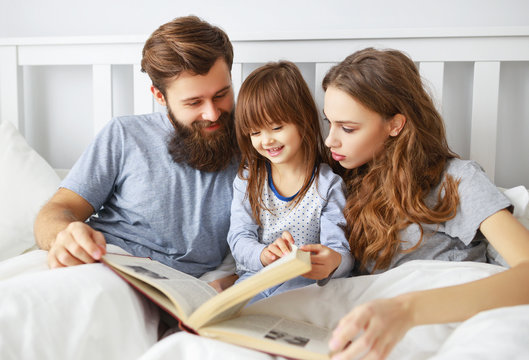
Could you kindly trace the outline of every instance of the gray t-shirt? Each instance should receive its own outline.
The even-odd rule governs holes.
[[[456,180],[461,179],[458,187],[459,201],[456,216],[452,219],[440,224],[422,224],[424,234],[420,247],[408,253],[400,251],[393,258],[389,268],[393,268],[411,260],[422,259],[426,260],[431,259],[450,261],[468,261],[485,262],[492,260],[487,258],[487,250],[488,242],[479,230],[480,224],[488,217],[501,210],[511,206],[510,202],[489,179],[481,168],[476,162],[457,159],[452,159],[447,163],[446,173],[450,175]],[[400,232],[401,250],[406,250],[416,245],[420,238],[420,230],[418,224],[412,224]],[[426,203],[430,208],[436,205],[439,185],[427,196]],[[366,268],[371,272],[375,263],[369,263]],[[382,272],[388,269],[374,271],[374,273]]]
[[[145,115],[114,118],[100,133],[79,159],[60,186],[78,193],[93,206],[97,214],[86,221],[89,225],[103,233],[108,243],[114,244],[135,255],[149,257],[194,276],[198,276],[217,267],[229,250],[226,238],[229,229],[230,209],[233,190],[232,185],[237,169],[236,159],[224,171],[211,173],[199,171],[185,164],[173,162],[167,148],[168,138],[175,132],[166,114],[155,113]]]

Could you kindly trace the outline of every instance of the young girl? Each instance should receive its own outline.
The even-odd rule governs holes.
[[[487,261],[487,240],[503,257],[512,268],[499,274],[468,284],[405,294],[394,298],[375,300],[355,308],[340,321],[329,344],[332,350],[341,352],[332,359],[352,359],[365,353],[366,358],[384,358],[409,329],[418,325],[462,321],[483,310],[529,302],[529,232],[509,213],[510,203],[494,186],[476,162],[460,160],[448,147],[442,119],[422,86],[420,75],[412,60],[399,51],[366,49],[351,55],[330,70],[322,82],[325,93],[324,112],[330,124],[330,133],[325,142],[334,157],[346,169],[344,177],[349,192],[344,212],[347,221],[349,242],[360,270],[374,273],[386,270],[413,259],[434,259],[458,261]]]
[[[307,285],[319,280],[321,284],[331,277],[347,276],[351,270],[353,262],[349,247],[343,231],[345,220],[342,212],[345,201],[342,179],[332,172],[327,162],[329,157],[323,142],[317,110],[309,90],[298,68],[291,62],[281,61],[260,67],[249,75],[241,86],[235,111],[236,133],[242,157],[238,175],[234,181],[234,196],[231,209],[231,222],[228,238],[228,242],[237,265],[237,272],[241,280],[255,273],[290,251],[290,244],[295,244],[302,250],[311,252],[312,271],[268,290],[256,297],[252,301],[290,289]]]

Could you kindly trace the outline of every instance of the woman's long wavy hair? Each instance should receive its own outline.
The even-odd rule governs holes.
[[[397,114],[405,115],[406,122],[398,136],[387,138],[384,149],[369,162],[355,169],[346,170],[344,174],[348,195],[344,212],[347,222],[347,230],[352,253],[360,263],[360,267],[365,269],[367,263],[374,263],[373,269],[386,269],[400,248],[399,232],[412,223],[418,224],[421,232],[421,237],[417,245],[405,251],[413,251],[418,247],[425,235],[421,224],[437,224],[454,218],[459,201],[457,188],[459,182],[449,176],[443,176],[447,160],[458,156],[448,147],[443,121],[428,93],[424,89],[418,69],[410,58],[397,50],[379,50],[368,48],[352,54],[339,64],[330,69],[323,81],[324,90],[331,86],[345,92],[369,109],[379,114],[388,121]],[[436,205],[429,207],[425,202],[426,196],[441,182]]]
[[[329,162],[329,152],[324,143],[317,108],[308,87],[296,65],[288,60],[269,63],[253,71],[245,80],[240,88],[235,111],[235,125],[237,141],[241,152],[241,161],[238,176],[248,181],[246,196],[248,197],[254,219],[261,226],[260,215],[261,210],[266,209],[261,196],[268,175],[266,167],[267,159],[258,153],[252,144],[250,135],[253,131],[270,126],[274,124],[286,123],[295,125],[301,137],[301,150],[304,154],[307,166],[304,185],[292,201],[294,208],[307,192],[314,179],[318,176],[320,162]]]

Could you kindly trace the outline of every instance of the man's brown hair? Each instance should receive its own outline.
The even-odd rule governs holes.
[[[153,85],[166,97],[166,87],[169,81],[177,77],[184,71],[189,71],[197,76],[207,74],[219,57],[224,59],[230,71],[233,63],[233,48],[227,34],[222,30],[195,16],[178,17],[155,30],[146,42],[143,49],[141,67],[142,71],[148,73]]]

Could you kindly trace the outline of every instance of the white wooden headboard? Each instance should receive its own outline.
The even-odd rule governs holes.
[[[512,121],[504,118],[517,117],[522,129],[507,130],[507,135],[523,130],[525,139],[529,139],[529,97],[525,96],[515,104],[515,115],[500,109],[502,96],[511,99],[519,87],[529,96],[529,27],[503,28],[427,29],[372,29],[339,33],[267,34],[229,34],[234,46],[235,57],[232,75],[236,93],[245,76],[258,65],[268,61],[287,59],[299,64],[321,109],[323,96],[321,80],[328,69],[351,53],[364,47],[393,48],[407,52],[418,65],[446,121],[450,145],[465,158],[477,160],[493,180],[501,180],[498,185],[507,187],[522,184],[529,187],[529,158],[523,146],[515,152],[522,155],[510,165],[517,174],[509,180],[496,175],[506,169],[497,165],[497,142],[506,143],[505,134],[498,130],[503,121]],[[149,90],[150,83],[147,75],[140,72],[141,51],[147,36],[121,37],[75,37],[0,39],[0,121],[11,121],[17,126],[39,120],[24,118],[23,86],[30,86],[22,79],[21,69],[26,66],[65,66],[76,65],[91,66],[92,99],[86,99],[91,102],[94,135],[113,115],[112,71],[115,65],[128,65],[132,67],[132,94],[133,112],[137,114],[151,112],[156,108]],[[500,80],[504,67],[511,83],[503,86]],[[504,107],[512,108],[512,99]],[[517,81],[523,82],[520,86],[510,84]]]

